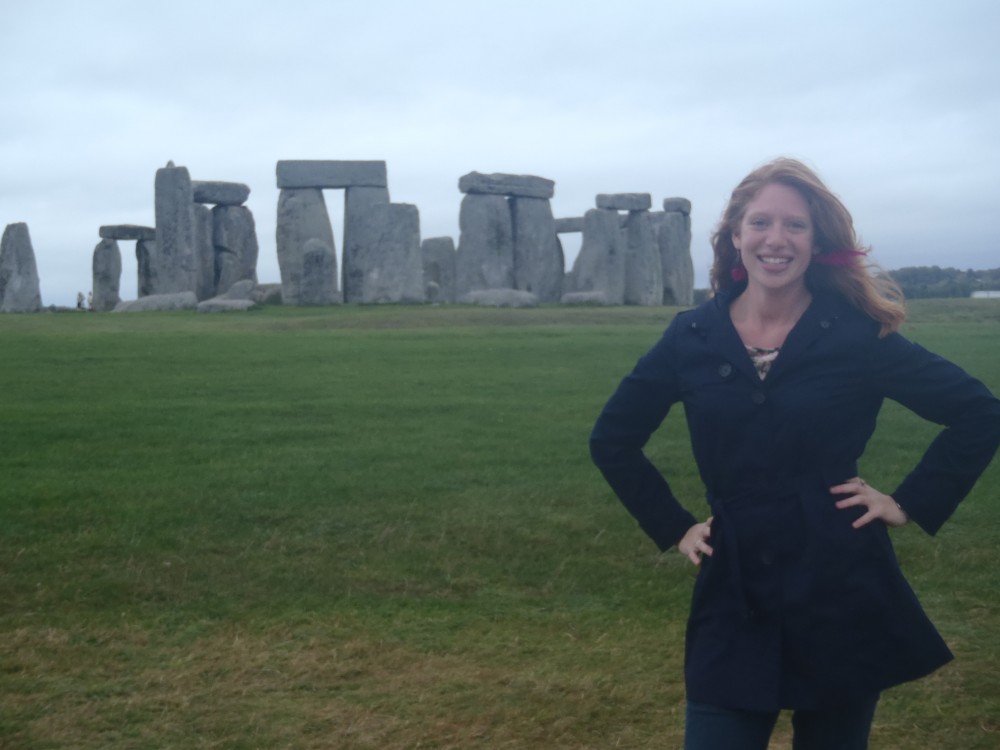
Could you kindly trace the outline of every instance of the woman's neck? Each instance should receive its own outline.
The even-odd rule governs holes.
[[[805,286],[792,289],[774,291],[751,285],[730,304],[730,317],[744,344],[748,346],[763,348],[779,348],[791,330],[811,303],[812,296]]]

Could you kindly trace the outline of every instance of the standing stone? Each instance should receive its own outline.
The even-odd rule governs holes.
[[[199,301],[214,297],[216,293],[215,278],[215,253],[213,243],[213,221],[212,210],[203,205],[196,203],[193,207],[195,222],[195,256],[197,264],[197,271],[194,290]]]
[[[212,209],[213,221],[213,240],[215,265],[214,272],[216,293],[220,295],[225,293],[236,283],[245,279],[257,283],[257,274],[256,269],[259,252],[254,219],[251,211],[244,206],[224,205],[217,205]]]
[[[428,302],[451,303],[455,301],[455,277],[456,255],[454,242],[451,237],[436,237],[423,240],[421,247],[421,251],[423,267],[423,278],[426,298]]]
[[[573,292],[600,292],[604,294],[605,303],[611,305],[622,305],[625,298],[625,277],[626,243],[620,227],[619,215],[615,210],[603,209],[590,209],[585,214],[581,247],[573,269]]]
[[[662,305],[663,290],[662,273],[660,256],[648,210],[631,210],[628,214],[625,230],[627,247],[625,270],[625,304],[647,306]]]
[[[344,303],[363,303],[369,301],[365,281],[378,271],[377,246],[384,229],[382,225],[386,215],[380,209],[389,204],[388,190],[383,187],[347,187],[345,194],[343,266],[342,282]]]
[[[92,260],[92,310],[100,312],[112,311],[121,300],[120,295],[120,284],[122,269],[122,262],[120,249],[117,241],[110,239],[102,239],[95,248]]]
[[[512,221],[515,288],[534,293],[541,303],[557,303],[561,299],[564,273],[564,260],[561,245],[558,240],[549,199],[515,197],[509,199]]]
[[[337,302],[336,295],[337,263],[334,248],[316,237],[306,240],[302,248],[302,279],[299,292],[298,304],[304,306],[329,305]]]
[[[156,249],[155,264],[156,294],[195,291],[200,267],[196,256],[195,215],[191,180],[187,168],[169,165],[156,171],[155,181],[155,201]]]
[[[283,305],[298,305],[303,278],[305,244],[311,239],[317,239],[335,255],[335,245],[329,217],[321,190],[317,188],[281,189],[279,196],[276,229],[276,244],[281,280]]]
[[[691,240],[690,201],[683,198],[669,198],[664,200],[664,213],[655,213],[655,231],[663,272],[663,305],[673,305],[690,306],[694,304],[694,272],[690,249]]]
[[[22,222],[7,225],[0,243],[0,312],[9,313],[36,312],[41,309],[40,285],[36,262],[27,224]]]
[[[460,235],[456,258],[456,296],[460,297],[470,291],[488,289],[514,288],[514,258],[512,221],[507,199],[501,195],[477,194],[469,193],[463,198],[460,210]]]
[[[141,298],[154,294],[158,284],[155,265],[156,259],[156,245],[155,240],[145,240],[141,239],[136,242],[135,250],[137,263],[137,297]]]
[[[424,303],[423,267],[420,248],[419,212],[415,205],[391,203],[374,208],[374,218],[381,230],[370,264],[362,285],[362,303]]]

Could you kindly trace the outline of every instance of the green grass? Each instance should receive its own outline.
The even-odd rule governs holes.
[[[658,555],[590,466],[586,441],[593,420],[620,378],[655,340],[675,310],[660,308],[499,310],[429,307],[344,307],[323,309],[267,309],[231,315],[166,314],[0,316],[0,748],[610,748],[680,747],[683,708],[681,669],[684,623],[693,571],[675,554]],[[950,523],[933,539],[908,526],[894,536],[904,569],[959,659],[930,678],[888,692],[877,717],[872,748],[995,748],[1000,742],[1000,510],[996,504],[1000,474],[994,465]],[[1000,392],[1000,306],[988,301],[927,300],[913,303],[908,335],[960,363]],[[865,477],[890,488],[913,463],[935,430],[890,404],[864,464]],[[680,412],[652,440],[650,450],[691,508],[705,514]],[[782,721],[773,747],[787,747],[788,721]]]

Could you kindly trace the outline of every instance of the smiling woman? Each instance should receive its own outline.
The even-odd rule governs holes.
[[[881,691],[932,672],[953,657],[900,572],[887,530],[913,521],[930,534],[936,533],[970,490],[1000,445],[1000,403],[979,380],[895,333],[905,314],[897,288],[879,279],[864,262],[847,209],[810,169],[792,159],[778,159],[752,172],[737,186],[714,236],[713,299],[676,317],[660,340],[623,381],[600,415],[591,437],[592,457],[628,510],[662,551],[674,546],[700,570],[694,588],[685,644],[686,750],[765,750],[780,710],[792,709],[796,749],[863,750]],[[885,398],[895,400],[930,422],[946,426],[890,496],[858,477],[858,467]],[[683,403],[694,453],[712,515],[702,523],[689,513],[642,450],[675,403]]]

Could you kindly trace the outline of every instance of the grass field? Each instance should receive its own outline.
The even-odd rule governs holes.
[[[676,552],[658,555],[588,461],[587,438],[594,419],[618,381],[657,337],[675,310],[661,308],[497,310],[431,307],[285,308],[224,315],[186,313],[0,315],[0,748],[680,748],[683,710],[681,668],[684,625],[693,571]],[[910,526],[893,533],[902,565],[958,660],[929,678],[887,692],[876,719],[872,748],[1000,748],[1000,475],[995,462],[969,499],[935,539]],[[993,301],[931,300],[913,303],[906,334],[966,367],[1000,393],[1000,306]],[[862,468],[871,484],[891,490],[936,431],[890,403]],[[705,508],[679,411],[650,443],[650,453],[698,516]],[[788,747],[788,721],[783,719],[772,747]]]

